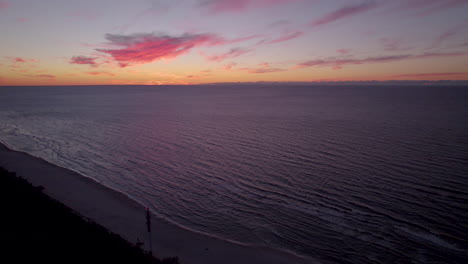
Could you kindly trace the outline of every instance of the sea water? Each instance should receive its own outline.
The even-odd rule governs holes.
[[[324,263],[459,263],[467,261],[468,147],[468,87],[392,86],[261,84],[220,84],[192,86],[81,86],[59,87],[0,87],[0,140],[15,150],[23,151],[58,165],[78,172],[122,193],[153,210],[158,216],[191,230],[254,246],[264,246],[285,250],[317,259]]]

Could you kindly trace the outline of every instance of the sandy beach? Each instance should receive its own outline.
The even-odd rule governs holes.
[[[117,233],[130,242],[135,243],[139,240],[144,242],[147,248],[147,235],[145,223],[145,208],[121,193],[108,188],[71,170],[56,166],[44,160],[22,152],[14,151],[0,143],[0,165],[8,170],[16,172],[18,176],[22,177],[37,186],[43,186],[47,195],[62,202],[82,215],[102,225],[111,231]],[[215,238],[179,227],[153,215],[152,219],[153,251],[155,256],[160,258],[177,256],[182,264],[239,263],[299,264],[306,263],[317,263],[316,261],[299,257],[285,252],[268,248],[247,246]]]

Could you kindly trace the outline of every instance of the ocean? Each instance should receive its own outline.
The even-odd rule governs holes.
[[[0,87],[0,141],[14,150],[22,151],[77,172],[121,193],[149,208],[158,216],[186,229],[252,246],[261,246],[284,250],[296,255],[313,257],[322,263],[463,263],[468,261],[468,179],[468,88],[452,86],[398,86],[259,84],[220,84],[189,86],[102,86]]]

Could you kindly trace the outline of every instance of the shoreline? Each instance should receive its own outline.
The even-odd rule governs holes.
[[[27,153],[13,150],[0,142],[0,166],[16,173],[36,186],[41,186],[45,187],[44,193],[68,206],[82,215],[100,224],[109,230],[120,235],[129,242],[134,244],[139,240],[146,244],[142,247],[147,249],[147,235],[145,221],[145,208],[141,205],[124,194],[103,185],[92,179],[72,170],[57,166],[41,158],[33,156]],[[152,212],[152,226],[153,254],[159,258],[173,257],[177,256],[182,264],[241,263],[290,264],[319,263],[312,259],[301,257],[285,251],[264,247],[255,247],[229,241],[193,231],[183,228],[158,217]]]
[[[0,185],[2,189],[0,195],[3,215],[0,221],[2,232],[2,259],[12,260],[16,263],[74,263],[81,264],[91,261],[95,263],[129,263],[152,264],[180,264],[176,258],[170,258],[162,260],[151,257],[138,246],[130,243],[117,234],[111,232],[100,225],[81,216],[75,211],[58,201],[43,193],[41,188],[35,187],[26,180],[0,166]]]

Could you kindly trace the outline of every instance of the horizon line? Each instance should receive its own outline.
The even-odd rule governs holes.
[[[180,84],[61,84],[39,85],[4,85],[0,84],[0,87],[28,87],[35,86],[39,87],[60,86],[188,86],[211,85],[222,85],[235,84],[239,85],[256,84],[299,84],[303,85],[312,84],[334,84],[349,85],[359,83],[363,84],[367,83],[376,84],[395,83],[430,84],[444,83],[459,84],[468,85],[468,79],[466,80],[349,80],[333,81],[331,80],[302,82],[298,81],[267,81],[245,82],[224,82],[202,83]]]

